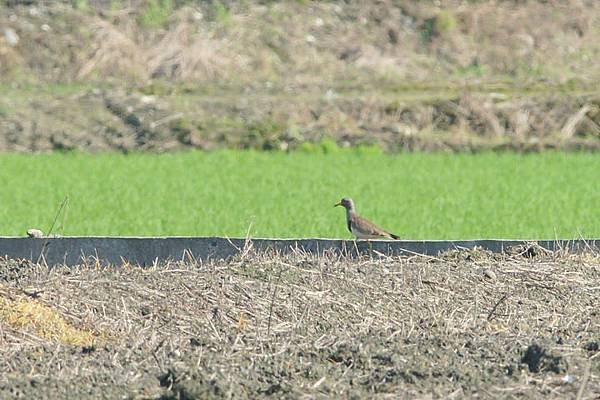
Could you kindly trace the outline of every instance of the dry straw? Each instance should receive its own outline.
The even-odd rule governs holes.
[[[0,278],[11,291],[29,287],[42,287],[35,310],[51,310],[77,329],[69,335],[91,338],[87,332],[111,332],[110,347],[83,360],[65,350],[61,379],[69,380],[78,373],[68,360],[78,360],[96,373],[107,387],[117,388],[124,383],[130,396],[149,378],[161,394],[208,390],[249,395],[266,391],[291,395],[369,395],[401,392],[411,396],[428,394],[468,396],[478,390],[492,397],[518,393],[533,398],[548,394],[586,398],[600,391],[598,376],[600,323],[597,304],[600,287],[600,256],[596,253],[572,254],[567,251],[549,252],[534,246],[527,246],[499,255],[480,250],[455,250],[436,257],[371,257],[351,260],[335,255],[316,257],[299,251],[290,255],[249,251],[227,262],[186,262],[158,264],[146,269],[130,266],[103,267],[96,265],[51,269],[30,265],[15,269],[13,261],[0,260]],[[19,371],[22,355],[33,352],[39,340],[57,340],[25,326],[5,322],[1,326],[12,335],[0,343],[6,357],[14,345],[22,350],[14,368]],[[10,301],[14,313],[23,310],[22,301],[8,300],[2,290],[3,305]],[[57,362],[44,352],[41,357],[50,365]]]

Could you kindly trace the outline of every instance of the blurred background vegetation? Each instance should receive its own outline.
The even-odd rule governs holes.
[[[419,1],[397,0],[361,1],[175,0],[0,0],[0,151],[35,152],[76,149],[86,151],[164,151],[189,148],[317,149],[334,146],[376,145],[387,151],[475,151],[483,149],[511,149],[533,151],[549,148],[594,150],[600,148],[600,2],[593,0],[537,1]]]

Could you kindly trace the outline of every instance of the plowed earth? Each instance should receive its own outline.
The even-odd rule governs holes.
[[[529,251],[503,254],[455,251],[435,257],[367,258],[358,260],[297,254],[292,256],[265,254],[243,255],[231,260],[208,263],[159,265],[146,269],[126,265],[106,267],[91,264],[74,267],[50,268],[16,260],[0,259],[0,398],[152,398],[156,399],[297,397],[378,398],[402,396],[424,398],[597,398],[600,394],[600,257],[596,254],[576,255]]]

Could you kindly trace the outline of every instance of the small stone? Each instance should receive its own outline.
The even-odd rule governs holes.
[[[27,230],[27,236],[31,238],[43,238],[43,236],[44,236],[42,231],[38,229],[33,229],[33,228]]]
[[[493,271],[489,269],[485,269],[483,272],[484,276],[488,278],[488,279],[495,280],[497,279],[496,275]]]
[[[38,298],[44,291],[44,289],[32,287],[28,287],[23,289],[23,293],[30,297],[34,298]]]
[[[156,103],[156,96],[150,95],[145,95],[140,97],[140,102],[144,104],[152,104]]]
[[[14,29],[10,28],[4,28],[3,33],[3,35],[7,43],[12,46],[16,46],[19,42],[20,39],[19,36]]]
[[[140,310],[142,316],[147,316],[151,314],[152,312],[151,308],[150,307],[145,305],[146,306],[142,306]]]
[[[334,90],[330,89],[328,89],[325,94],[325,99],[328,101],[334,100],[337,96],[337,95]]]

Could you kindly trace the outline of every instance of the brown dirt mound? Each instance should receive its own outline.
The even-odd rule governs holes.
[[[65,345],[58,339],[41,339],[33,331],[0,321],[2,372],[0,379],[0,397],[58,397],[67,396],[149,398],[299,397],[303,395],[354,398],[397,396],[512,398],[594,398],[600,395],[600,359],[598,351],[600,324],[597,303],[600,259],[597,254],[574,255],[551,253],[530,254],[518,250],[505,254],[453,252],[436,257],[410,257],[351,260],[333,257],[250,255],[226,262],[159,265],[149,269],[131,267],[27,268],[13,280],[15,261],[0,259],[0,271],[8,270],[0,295],[32,297],[32,287],[36,288],[34,301],[56,311],[72,328],[111,333],[105,341],[83,347]]]

